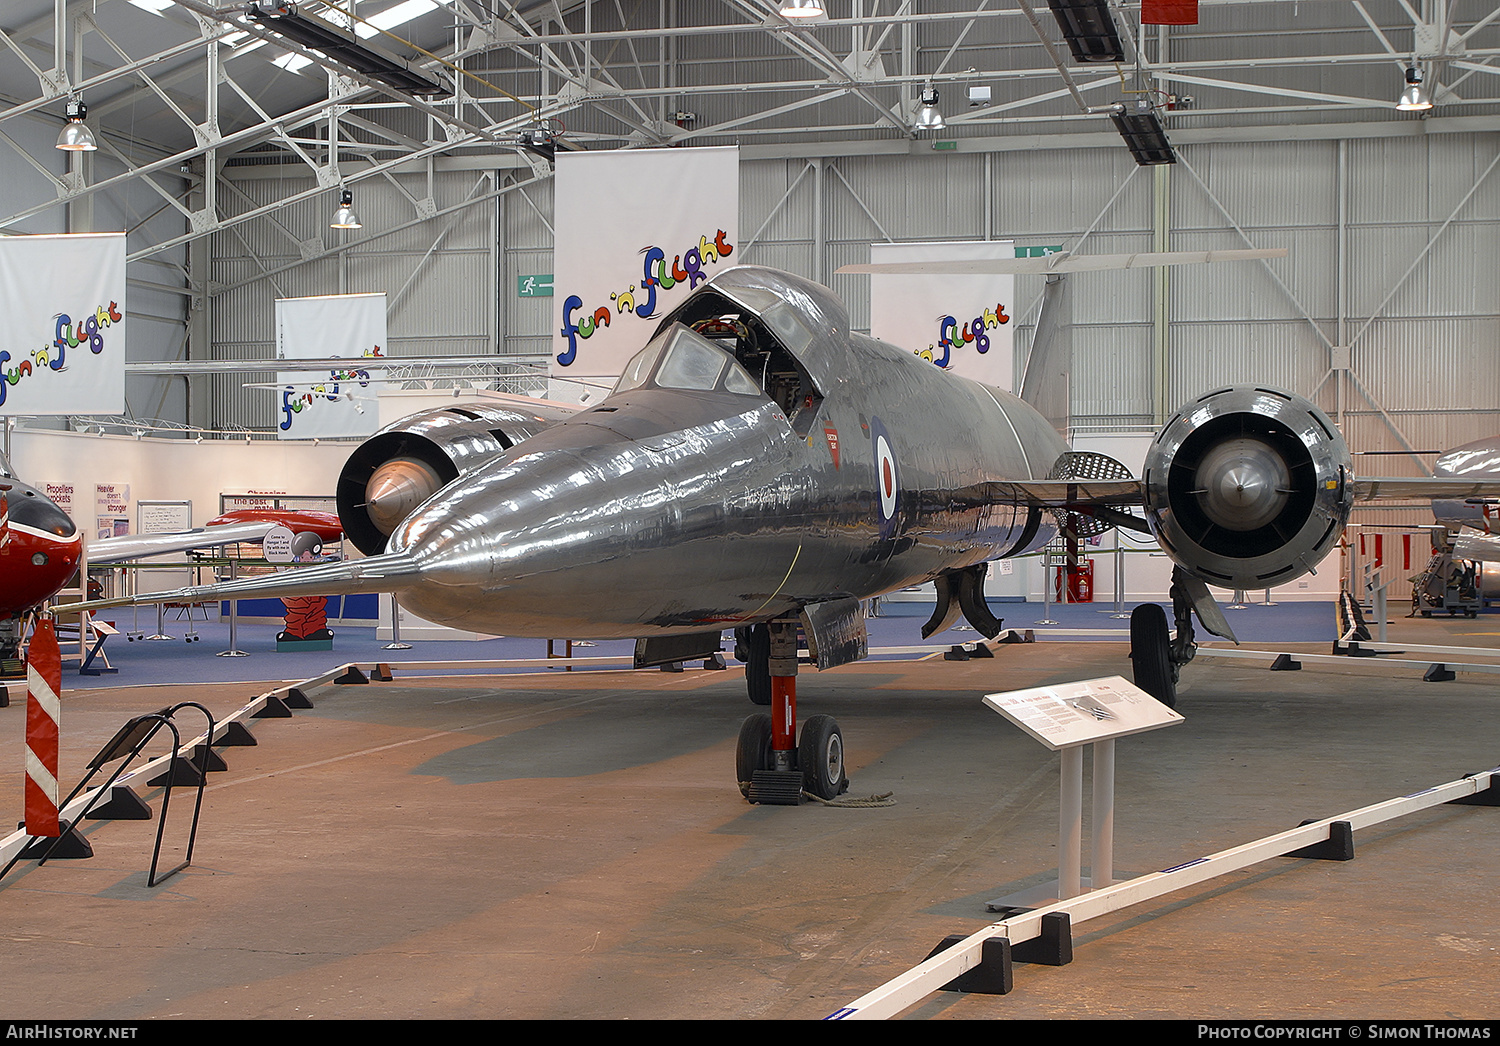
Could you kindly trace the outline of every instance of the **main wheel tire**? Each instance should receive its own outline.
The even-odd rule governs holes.
[[[825,800],[832,800],[848,788],[848,780],[845,774],[842,736],[836,721],[828,715],[813,715],[804,722],[798,749],[798,765],[803,773],[803,791]]]
[[[745,662],[747,691],[750,701],[757,706],[769,706],[772,701],[771,677],[769,669],[770,649],[769,627],[763,623],[737,631],[737,640],[743,632],[743,638],[736,645],[736,656]]]
[[[1134,681],[1137,686],[1170,708],[1174,708],[1176,703],[1175,687],[1170,656],[1170,635],[1165,612],[1159,604],[1141,604],[1132,611],[1130,622],[1131,654]]]
[[[742,794],[747,796],[754,771],[761,769],[769,769],[773,767],[772,744],[772,720],[768,713],[754,713],[745,719],[739,732],[736,756],[736,767],[737,779]]]

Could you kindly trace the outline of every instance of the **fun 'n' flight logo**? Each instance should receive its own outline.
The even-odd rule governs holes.
[[[895,533],[900,497],[900,479],[898,466],[889,435],[879,419],[872,417],[870,421],[870,430],[876,474],[876,482],[879,501],[880,535],[882,539],[890,539]]]

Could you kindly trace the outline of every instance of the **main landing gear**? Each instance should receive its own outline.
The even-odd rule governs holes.
[[[1170,591],[1176,627],[1175,638],[1170,631],[1165,611],[1157,604],[1144,604],[1134,608],[1130,620],[1131,656],[1135,684],[1168,707],[1176,706],[1176,689],[1181,667],[1193,659],[1197,650],[1192,618],[1195,611],[1209,631],[1237,642],[1221,612],[1201,581],[1196,581],[1179,567],[1174,570]]]
[[[736,655],[746,663],[747,688],[752,703],[770,705],[770,712],[754,712],[741,726],[736,753],[737,778],[742,794],[753,804],[798,805],[804,792],[825,800],[834,799],[849,787],[844,768],[842,735],[835,719],[826,715],[812,715],[803,724],[799,742],[796,733],[797,618],[789,618],[738,630]]]

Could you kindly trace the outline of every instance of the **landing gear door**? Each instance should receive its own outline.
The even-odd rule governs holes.
[[[803,606],[799,615],[810,650],[819,671],[860,660],[868,656],[868,635],[860,602],[852,597]]]

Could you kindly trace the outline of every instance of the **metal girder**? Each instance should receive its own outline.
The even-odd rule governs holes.
[[[143,178],[184,217],[184,232],[136,251],[139,258],[270,213],[311,194],[302,184],[279,200],[237,215],[219,213],[216,178],[230,160],[294,158],[321,182],[392,176],[403,162],[490,157],[509,167],[515,127],[565,114],[576,141],[618,146],[757,141],[766,155],[811,156],[802,143],[821,143],[827,156],[910,140],[902,96],[924,82],[984,82],[994,90],[990,106],[949,112],[950,136],[985,152],[1009,148],[1004,131],[1032,126],[1064,143],[1097,133],[1092,120],[1067,103],[1084,91],[1106,104],[1123,86],[1121,71],[1052,66],[1021,9],[984,0],[943,12],[869,0],[851,16],[792,29],[768,0],[730,0],[685,12],[676,5],[628,5],[616,0],[537,4],[444,0],[430,21],[392,30],[425,44],[423,63],[461,85],[451,103],[423,103],[362,82],[345,70],[328,85],[270,65],[285,54],[318,57],[238,19],[234,7],[182,0],[160,17],[118,0],[16,0],[13,21],[0,13],[0,49],[15,75],[0,79],[0,121],[56,115],[70,92],[86,92],[98,129],[125,169],[91,183],[37,155],[24,160],[52,188],[49,197],[0,217],[0,228]],[[1138,76],[1164,87],[1196,86],[1206,98],[1179,132],[1165,113],[1175,140],[1258,134],[1242,117],[1257,114],[1288,137],[1315,136],[1326,114],[1353,109],[1389,112],[1376,126],[1408,134],[1411,119],[1389,110],[1369,72],[1412,61],[1419,30],[1436,43],[1431,78],[1446,117],[1500,115],[1500,97],[1458,99],[1451,82],[1463,78],[1494,96],[1487,73],[1500,72],[1500,16],[1492,4],[1459,0],[1429,9],[1394,0],[1307,0],[1297,20],[1249,20],[1273,8],[1260,0],[1202,0],[1201,26],[1141,34],[1132,6],[1114,7],[1124,39],[1151,52],[1136,55]],[[208,180],[202,208],[185,207],[173,182],[185,164],[202,165]],[[330,140],[298,133],[336,117],[338,151],[367,158],[336,172],[324,158]],[[889,74],[858,80],[845,66],[846,48],[882,60]],[[435,121],[441,140],[421,141],[402,116],[413,108]],[[702,123],[676,127],[666,117],[685,103],[705,113]],[[112,130],[125,112],[139,129],[126,139]],[[358,0],[360,14],[380,13],[389,0]],[[0,131],[0,147],[22,152],[13,133]],[[333,16],[319,0],[305,0],[304,9]],[[738,42],[710,52],[706,40]],[[1042,11],[1038,31],[1056,32]],[[994,125],[1003,137],[981,138]]]

